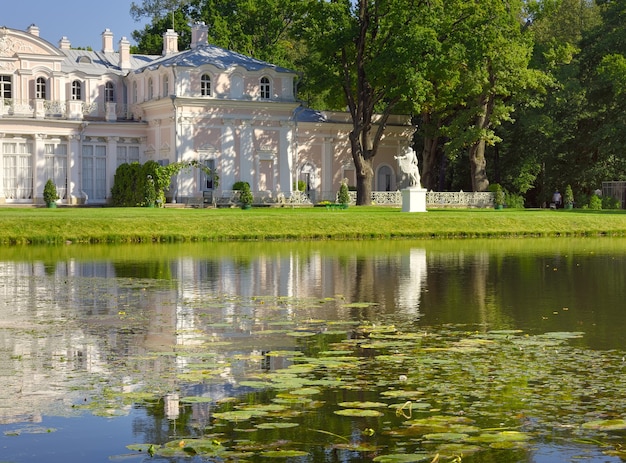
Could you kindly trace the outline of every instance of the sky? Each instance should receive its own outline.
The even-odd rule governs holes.
[[[101,34],[107,28],[111,30],[114,36],[114,47],[117,51],[119,41],[124,35],[133,45],[137,44],[132,38],[132,31],[142,29],[150,20],[144,19],[136,23],[131,17],[129,12],[132,0],[106,0],[102,1],[86,0],[12,0],[5,0],[11,5],[0,10],[0,27],[4,26],[25,31],[32,23],[40,28],[40,37],[50,42],[56,46],[61,38],[65,36],[69,39],[72,47],[85,47],[90,46],[95,50],[101,50],[102,46]],[[141,4],[140,0],[135,2]]]

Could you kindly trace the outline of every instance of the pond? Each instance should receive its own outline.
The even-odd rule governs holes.
[[[618,462],[626,460],[626,310],[626,240],[609,238],[557,239],[271,243],[225,243],[117,246],[4,247],[0,252],[0,461],[14,463],[49,462],[362,462]]]

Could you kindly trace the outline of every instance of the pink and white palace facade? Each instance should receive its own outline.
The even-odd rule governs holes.
[[[115,171],[120,164],[153,160],[162,164],[193,160],[203,162],[219,175],[219,185],[196,169],[180,172],[167,195],[169,201],[183,203],[199,197],[223,197],[237,180],[248,181],[255,195],[269,201],[291,197],[297,180],[305,182],[307,195],[313,203],[323,199],[333,200],[342,180],[355,186],[356,178],[348,137],[351,124],[347,113],[315,111],[302,105],[295,92],[298,73],[208,44],[206,25],[193,25],[191,49],[178,51],[178,35],[170,29],[164,35],[164,47],[160,56],[130,54],[130,42],[123,36],[115,45],[113,33],[107,29],[102,34],[102,50],[96,51],[73,49],[65,36],[55,45],[40,37],[39,28],[33,25],[25,31],[3,27],[0,33],[0,204],[42,204],[44,183],[53,178],[63,204],[106,204],[110,197]],[[374,191],[396,191],[401,174],[394,158],[408,143],[413,130],[407,117],[394,117],[388,125],[382,145],[374,163]]]

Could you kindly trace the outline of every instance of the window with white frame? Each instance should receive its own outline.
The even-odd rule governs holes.
[[[115,101],[115,97],[114,86],[112,82],[106,82],[105,87],[105,101],[108,102],[113,102]]]
[[[84,144],[82,151],[82,189],[88,196],[89,200],[102,200],[106,199],[106,194],[107,190],[106,185],[106,145],[102,144]]]
[[[170,93],[169,88],[169,76],[164,74],[162,83],[163,85],[163,92],[162,96],[165,97],[169,96]]]
[[[68,151],[68,147],[66,143],[57,142],[55,143],[45,143],[45,179],[52,179],[56,187],[57,193],[61,199],[65,199],[67,195],[67,170],[68,160],[67,155]]]
[[[130,164],[134,162],[139,162],[139,146],[135,145],[122,145],[118,144],[117,149],[117,167],[125,163]]]
[[[8,75],[0,75],[0,97],[9,99],[12,98],[12,76]]]
[[[201,95],[204,96],[211,96],[211,79],[210,75],[205,73],[206,74],[202,74],[200,81],[201,81]]]
[[[24,199],[32,199],[33,195],[33,144],[30,142],[21,142],[5,142],[2,147],[3,159],[3,186],[5,198],[17,200]]]
[[[78,80],[74,80],[72,83],[71,94],[71,99],[74,100],[82,100],[82,82]]]
[[[267,77],[262,77],[260,80],[260,98],[263,99],[270,99],[271,97],[271,83],[269,78]]]
[[[46,99],[46,79],[42,77],[38,77],[36,80],[35,89],[35,98],[38,99]]]
[[[210,170],[210,174],[208,174],[203,171],[202,174],[203,178],[202,185],[204,191],[211,190],[215,189],[215,159],[204,159],[204,165]]]
[[[148,100],[154,99],[153,98],[153,94],[154,96],[153,90],[154,92],[153,85],[153,79],[150,77],[147,84],[148,85],[147,92],[147,96]]]

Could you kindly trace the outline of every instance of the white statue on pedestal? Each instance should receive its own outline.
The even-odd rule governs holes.
[[[403,154],[398,156],[394,156],[397,161],[399,166],[403,173],[409,177],[409,187],[416,187],[421,188],[421,182],[418,164],[417,156],[414,150],[410,147],[406,147],[403,152]]]

